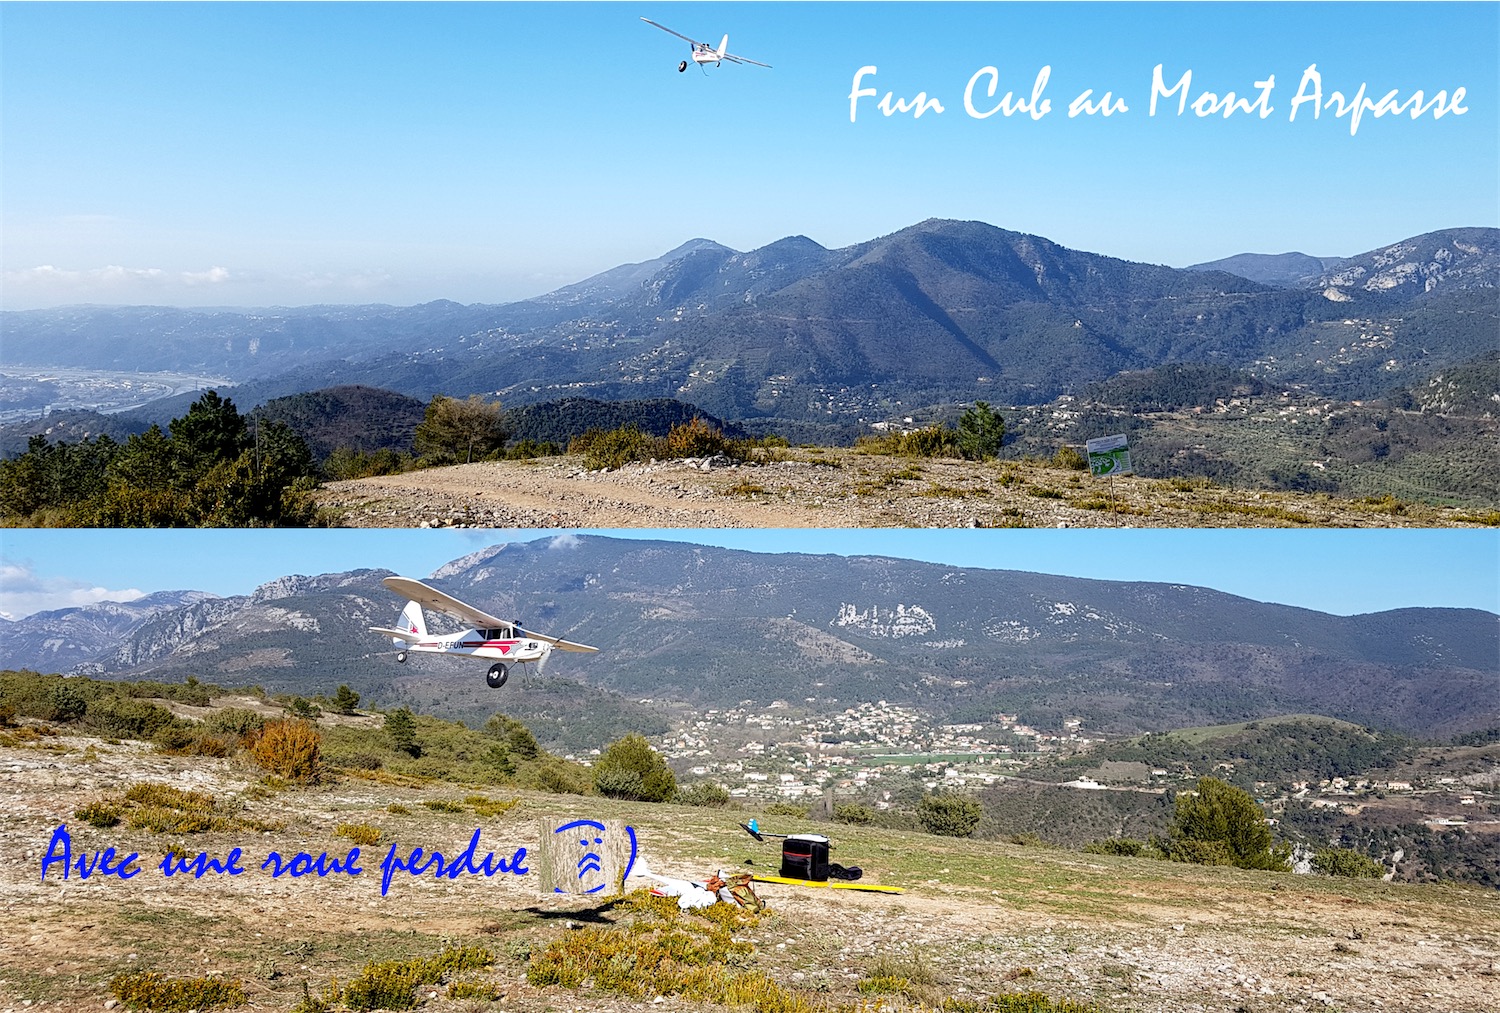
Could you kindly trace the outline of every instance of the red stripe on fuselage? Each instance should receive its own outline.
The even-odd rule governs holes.
[[[504,650],[510,648],[516,647],[519,641],[514,640],[492,641],[473,642],[475,641],[462,641],[459,646],[467,648],[475,648],[490,647]]]

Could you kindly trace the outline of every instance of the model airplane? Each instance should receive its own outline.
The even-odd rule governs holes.
[[[695,40],[642,16],[642,21],[688,42],[692,46],[690,58],[691,62],[701,65],[712,64],[718,67],[721,62],[726,60],[733,63],[754,65],[770,69],[770,65],[727,53],[728,34],[724,36],[717,50],[711,44]],[[689,59],[679,62],[678,71],[683,73],[689,65]]]
[[[384,586],[408,602],[401,616],[401,628],[371,627],[369,631],[389,635],[398,650],[396,661],[404,663],[409,652],[452,654],[496,661],[487,672],[486,680],[489,687],[498,689],[507,682],[510,666],[534,662],[543,663],[553,649],[576,652],[597,652],[597,648],[525,630],[516,622],[499,619],[414,579],[395,576],[383,579]],[[424,608],[429,608],[471,625],[469,629],[454,634],[431,634],[427,631]]]

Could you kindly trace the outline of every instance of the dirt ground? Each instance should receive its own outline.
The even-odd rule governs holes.
[[[422,801],[462,798],[476,789],[444,784],[405,787],[349,778],[315,788],[267,791],[256,772],[237,761],[160,755],[139,744],[56,737],[37,747],[0,747],[0,1011],[112,1009],[108,981],[123,970],[156,969],[173,976],[219,975],[242,982],[252,1009],[286,1009],[336,976],[346,981],[368,961],[433,955],[447,942],[486,945],[498,956],[489,976],[505,997],[493,1003],[447,999],[441,986],[423,989],[425,1009],[553,1010],[718,1009],[671,996],[636,1002],[590,989],[537,988],[525,983],[526,956],[579,926],[612,922],[617,912],[587,899],[543,897],[528,876],[397,877],[382,897],[377,866],[392,841],[403,853],[416,844],[455,853],[479,826],[485,846],[505,858],[534,837],[538,816],[630,819],[654,870],[687,877],[750,862],[767,872],[775,854],[734,827],[741,814],[523,793],[519,807],[494,818],[433,812]],[[860,1008],[856,984],[875,960],[921,962],[933,971],[932,995],[974,998],[1024,988],[1097,1004],[1103,1010],[1259,1013],[1286,1010],[1493,1012],[1500,989],[1500,893],[1458,887],[1422,887],[1210,869],[865,829],[849,843],[872,881],[905,885],[900,897],[761,884],[772,911],[743,937],[756,947],[751,966],[832,1009]],[[95,830],[75,816],[79,806],[142,781],[161,782],[231,801],[242,817],[280,825],[176,838],[122,827]],[[258,864],[270,850],[344,856],[351,843],[333,834],[343,822],[379,825],[385,837],[365,851],[366,874],[274,878]],[[136,877],[40,875],[57,827],[66,824],[75,856],[107,847],[141,854]],[[245,874],[163,877],[157,863],[171,843],[221,857],[241,847]],[[907,1000],[886,996],[885,1010],[917,1008]]]
[[[328,483],[316,496],[342,527],[747,527],[1393,527],[1478,526],[1477,511],[1336,499],[1328,496],[1234,490],[1192,481],[1153,480],[1128,476],[1115,480],[1094,479],[1084,473],[1037,464],[891,458],[837,449],[780,451],[785,459],[773,463],[732,465],[725,461],[676,461],[629,465],[613,471],[587,471],[577,456],[510,462],[489,462],[423,470],[399,475]]]

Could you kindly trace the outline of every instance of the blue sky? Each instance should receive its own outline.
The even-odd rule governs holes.
[[[933,217],[978,219],[1093,252],[1179,266],[1247,251],[1349,255],[1440,227],[1500,225],[1500,5],[1492,3],[703,4],[652,3],[4,4],[0,59],[5,309],[79,302],[221,305],[510,300],[538,294],[617,264],[649,259],[697,235],[745,250],[797,233],[838,248]],[[1348,118],[1288,116],[1304,70],[1315,64],[1327,95],[1466,89],[1465,115],[1366,118],[1352,137]],[[1192,90],[1255,96],[1255,82],[1275,76],[1269,119],[1146,112],[1154,66],[1172,83],[1192,70]],[[996,66],[1001,90],[1029,94],[1041,67],[1051,66],[1049,116],[970,118],[962,106],[966,82],[983,66]],[[644,15],[699,39],[730,35],[730,50],[774,65],[675,72],[687,45],[638,21]],[[878,67],[865,86],[942,100],[945,113],[883,118],[868,98],[851,124],[848,95],[859,67]],[[1066,104],[1087,87],[1125,99],[1129,113],[1068,118]]]
[[[1256,600],[1289,604],[1337,614],[1357,614],[1413,606],[1472,607],[1500,614],[1500,532],[1487,530],[1279,531],[1257,530],[1030,531],[978,532],[963,530],[840,529],[834,530],[697,530],[596,532],[611,537],[688,541],[756,551],[886,555],[972,567],[1020,570],[1094,578],[1182,583],[1213,588]],[[258,584],[290,573],[309,575],[370,567],[422,578],[448,561],[503,541],[559,537],[557,532],[420,530],[239,531],[59,530],[11,529],[0,542],[0,611],[13,617],[102,600],[126,600],[157,590],[194,589],[225,595],[249,593]]]

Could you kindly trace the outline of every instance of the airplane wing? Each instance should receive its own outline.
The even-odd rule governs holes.
[[[399,596],[415,602],[426,608],[443,613],[477,628],[492,628],[515,625],[509,621],[502,620],[411,578],[394,576],[385,578],[382,582],[385,587]],[[526,637],[547,642],[557,649],[576,652],[597,652],[597,648],[552,637],[529,630],[523,630]],[[416,639],[411,634],[385,628],[371,628],[373,632],[380,632],[412,642]]]
[[[513,625],[508,621],[500,619],[411,578],[395,576],[385,578],[382,582],[385,587],[397,595],[411,601],[415,601],[423,607],[443,613],[477,628],[490,628]]]
[[[530,630],[523,630],[525,637],[544,641],[551,644],[556,649],[575,652],[597,652],[598,648],[540,634]]]
[[[749,59],[726,53],[721,59],[740,64],[748,64],[771,69],[770,65]]]
[[[642,16],[641,16],[640,20],[688,42],[694,46],[705,45],[705,44],[693,39]]]
[[[379,627],[370,627],[369,631],[374,633],[383,634],[396,639],[399,639],[408,644],[414,644],[424,639],[422,636],[406,631],[391,628]]]

